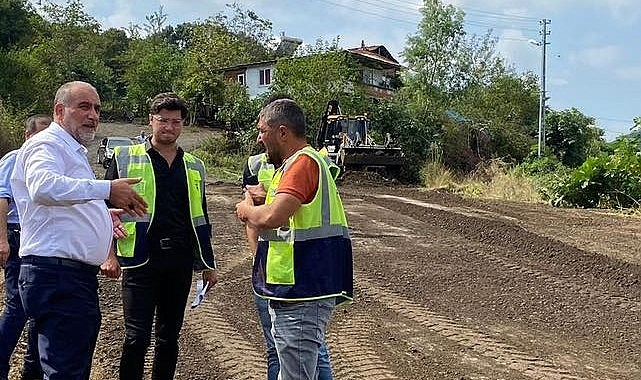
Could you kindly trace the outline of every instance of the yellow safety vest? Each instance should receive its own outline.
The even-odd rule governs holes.
[[[311,147],[305,147],[286,160],[273,177],[266,199],[266,204],[272,203],[283,175],[300,155],[307,155],[317,163],[319,168],[319,179],[317,192],[310,203],[301,205],[297,211],[289,218],[287,225],[276,229],[262,231],[259,237],[258,247],[253,269],[253,285],[255,293],[263,298],[291,301],[301,301],[336,297],[337,303],[353,299],[353,279],[352,250],[345,213],[334,180],[334,174],[338,171],[330,169],[334,164],[327,160]]]
[[[126,269],[143,265],[149,261],[149,251],[146,244],[138,244],[143,238],[146,243],[146,236],[154,218],[156,195],[156,189],[155,176],[150,157],[147,153],[146,143],[129,146],[116,146],[114,152],[119,178],[142,178],[142,180],[133,186],[134,190],[144,198],[148,205],[147,215],[135,218],[128,215],[122,215],[122,220],[128,236],[117,240],[116,254],[122,267]],[[191,222],[197,242],[193,247],[195,260],[194,269],[215,269],[216,265],[213,250],[211,244],[211,228],[205,216],[205,211],[202,206],[205,195],[205,184],[206,174],[203,161],[185,151],[183,158],[185,167]]]

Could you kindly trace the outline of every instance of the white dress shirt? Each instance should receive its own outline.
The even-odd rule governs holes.
[[[110,193],[110,181],[96,179],[87,157],[87,149],[79,143],[59,125],[54,122],[46,129],[27,140],[19,150],[11,180],[11,186],[21,222],[21,241],[19,253],[20,257],[29,255],[61,257],[75,260],[92,265],[100,265],[107,259],[112,237],[112,221],[105,202]]]

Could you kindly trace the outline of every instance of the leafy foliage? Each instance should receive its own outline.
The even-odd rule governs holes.
[[[537,116],[537,98],[538,88],[535,76],[528,74],[519,76],[509,69],[496,53],[496,40],[489,32],[482,36],[468,36],[464,30],[464,13],[452,5],[445,5],[439,0],[424,0],[424,5],[421,9],[423,16],[416,34],[409,37],[403,54],[407,60],[409,68],[403,78],[405,86],[396,94],[406,106],[411,125],[418,127],[419,135],[429,135],[428,143],[441,151],[442,162],[448,167],[461,172],[471,172],[481,161],[497,158],[519,162],[525,158],[529,152]],[[428,159],[425,149],[411,152],[420,160]]]
[[[527,176],[532,179],[537,190],[540,193],[543,200],[553,203],[558,196],[558,190],[571,174],[572,170],[561,163],[555,156],[550,154],[538,158],[535,151],[528,156],[524,162],[517,166],[514,170],[516,174],[522,174]]]
[[[329,50],[323,51],[327,45],[321,40],[316,43],[314,54],[278,60],[275,69],[278,74],[272,83],[271,92],[287,94],[297,101],[305,113],[308,123],[308,137],[315,136],[317,130],[315,126],[319,123],[328,101],[334,99],[338,100],[344,114],[362,114],[368,110],[368,101],[359,85],[360,81],[360,70],[351,57],[346,52],[338,50],[337,44],[330,45]]]
[[[148,38],[150,39],[132,41],[125,55],[125,59],[127,66],[124,75],[127,85],[127,94],[128,100],[137,116],[147,112],[148,102],[150,98],[161,92],[174,91],[174,84],[179,77],[182,69],[182,57],[175,47],[158,38]]]
[[[27,112],[16,110],[0,98],[0,131],[3,131],[0,135],[0,157],[5,155],[9,151],[18,148],[21,144],[25,128],[24,121],[27,117]]]
[[[228,10],[231,14],[221,13],[204,21],[190,24],[177,31],[183,40],[185,53],[184,72],[181,79],[178,83],[178,92],[188,101],[192,109],[192,115],[210,122],[214,119],[219,122],[229,122],[229,113],[222,115],[215,115],[218,110],[218,106],[223,106],[223,112],[234,106],[226,103],[227,94],[225,88],[226,84],[222,76],[221,69],[245,63],[261,61],[271,58],[273,54],[273,50],[270,45],[273,38],[271,34],[271,22],[261,18],[251,10],[246,10],[236,4],[228,5]],[[243,115],[243,118],[256,116],[254,115]]]
[[[594,125],[595,121],[594,118],[586,116],[575,108],[562,111],[551,111],[546,114],[546,145],[561,161],[565,165],[571,167],[576,167],[582,164],[589,156],[594,155],[600,151],[603,144],[602,137],[604,132]]]
[[[103,44],[99,32],[100,25],[96,20],[84,12],[82,3],[78,1],[69,1],[66,6],[47,4],[42,7],[45,14],[44,18],[45,22],[41,23],[32,37],[34,43],[27,48],[15,53],[13,62],[22,67],[16,70],[19,75],[16,80],[22,81],[32,93],[30,97],[35,103],[38,110],[50,109],[53,95],[60,84],[73,80],[81,80],[90,82],[98,89],[99,93],[111,92],[113,87],[113,71],[104,63],[102,51]],[[24,78],[23,74],[29,74],[30,78]]]
[[[594,157],[589,157],[581,166],[576,169],[567,180],[563,182],[558,190],[558,196],[555,200],[555,204],[584,207],[608,207],[621,208],[638,207],[641,199],[641,156],[634,145],[628,140],[622,140],[617,143],[613,154],[609,155],[604,154]]]
[[[26,0],[4,0],[0,2],[0,50],[10,49],[10,47],[22,44],[28,38],[31,31],[31,23],[30,18],[34,16]]]

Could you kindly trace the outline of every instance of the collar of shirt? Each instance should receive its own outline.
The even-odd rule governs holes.
[[[81,144],[68,132],[59,124],[52,122],[48,129],[50,133],[59,137],[73,150],[75,151],[84,153],[86,155],[88,152],[87,148]]]

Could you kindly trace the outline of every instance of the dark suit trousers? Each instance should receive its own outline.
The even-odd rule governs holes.
[[[22,259],[19,278],[19,291],[27,317],[32,318],[37,333],[40,362],[47,379],[52,380],[89,380],[92,358],[101,322],[98,295],[97,267],[69,260],[44,257],[43,261],[35,260],[41,258],[28,256]],[[62,260],[57,263],[51,260]]]
[[[143,266],[124,270],[122,284],[122,295],[125,323],[125,338],[120,365],[120,379],[129,380],[138,380],[143,378],[145,354],[150,344],[153,320],[155,314],[155,342],[152,380],[172,380],[175,372],[178,354],[178,338],[183,323],[185,310],[193,273],[193,256],[189,245],[174,249],[161,249],[157,246],[152,249],[149,262]]]

